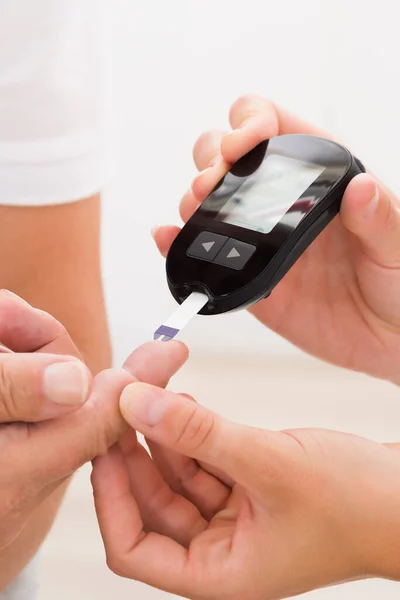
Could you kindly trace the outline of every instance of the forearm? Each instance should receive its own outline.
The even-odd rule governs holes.
[[[9,289],[37,307],[49,312],[64,324],[92,372],[96,373],[111,366],[111,353],[101,278],[100,251],[100,201],[97,196],[71,205],[25,209],[0,206],[0,288]],[[7,586],[18,574],[34,555],[51,527],[67,486],[63,486],[39,507],[31,520],[16,541],[0,554],[0,590]]]
[[[111,354],[101,277],[100,240],[100,197],[93,197],[74,204],[34,208],[0,207],[0,288],[9,289],[36,307],[47,311],[63,323],[94,374],[111,365]]]
[[[16,579],[25,566],[32,560],[42,543],[50,529],[57,514],[68,484],[64,484],[55,492],[38,508],[25,528],[15,541],[8,547],[0,553],[0,592]]]
[[[400,443],[390,443],[382,445],[390,450],[388,461],[393,465],[393,469],[383,467],[380,485],[376,486],[374,481],[371,481],[371,488],[365,495],[364,504],[360,507],[365,513],[364,523],[360,535],[358,546],[364,554],[365,575],[398,581],[400,580]],[[397,472],[397,477],[393,474]]]

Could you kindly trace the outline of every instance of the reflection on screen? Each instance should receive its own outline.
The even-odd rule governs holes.
[[[279,222],[286,213],[326,168],[322,165],[313,164],[278,155],[270,155],[264,162],[254,175],[250,176],[227,201],[219,213],[219,218],[225,222],[245,228],[259,231],[263,233],[269,233]]]

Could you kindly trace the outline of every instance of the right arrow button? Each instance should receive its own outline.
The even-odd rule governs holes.
[[[254,253],[256,249],[255,246],[230,238],[219,252],[214,260],[214,262],[223,266],[237,270],[242,270]]]

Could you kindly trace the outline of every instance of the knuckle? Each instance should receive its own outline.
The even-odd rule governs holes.
[[[89,449],[87,460],[91,460],[97,456],[103,456],[107,454],[110,448],[118,439],[121,433],[114,422],[109,418],[104,419],[104,415],[98,415],[98,423],[95,427],[91,445]]]
[[[231,107],[231,111],[234,110],[238,110],[246,107],[253,102],[255,96],[254,94],[246,93],[248,94],[243,94],[238,97],[232,105]]]
[[[107,454],[109,449],[113,444],[116,441],[117,435],[112,426],[111,423],[107,422],[97,431],[94,439],[92,448],[90,452],[90,457],[97,456],[104,456]]]
[[[194,404],[184,422],[177,439],[177,445],[186,446],[195,451],[205,446],[211,437],[215,423],[215,418],[213,414],[200,408],[199,405]]]
[[[90,427],[91,439],[88,445],[87,460],[91,460],[97,456],[102,456],[106,454],[111,446],[119,439],[128,426],[124,421],[119,411],[117,401],[114,407],[110,407],[110,411],[106,413],[100,408],[94,407],[93,414],[93,418]]]
[[[144,515],[147,521],[152,521],[154,517],[156,517],[166,512],[170,506],[174,503],[175,498],[175,494],[169,487],[165,487],[165,488],[154,496],[150,501],[148,505],[144,510]]]
[[[18,411],[18,403],[14,387],[8,372],[6,361],[0,361],[0,401],[1,411],[3,415],[3,421],[19,418]]]
[[[188,220],[189,216],[188,206],[188,202],[186,198],[184,198],[181,202],[179,208],[179,215],[183,222],[185,222]]]
[[[388,231],[392,228],[393,224],[398,222],[399,215],[398,214],[394,203],[393,198],[389,197],[389,198],[382,216],[382,226],[384,231]]]
[[[272,109],[276,112],[275,106],[271,100],[260,95],[254,94],[246,94],[239,97],[231,107],[229,115],[231,120],[235,121],[239,119],[243,121],[253,116],[255,116]]]
[[[224,134],[225,133],[217,130],[209,130],[202,133],[198,138],[193,147],[193,157],[198,167],[203,167],[206,165],[200,165],[199,161],[208,159],[210,161],[220,154],[221,144]]]
[[[70,451],[61,452],[51,460],[58,477],[71,474],[83,465],[98,456],[105,455],[113,444],[121,437],[128,427],[119,410],[119,398],[125,386],[132,381],[132,377],[126,372],[122,370],[105,370],[96,378],[93,391],[89,400],[83,407],[69,418],[69,431],[64,433],[62,439],[62,446]],[[62,467],[59,465],[62,458]]]
[[[245,94],[239,96],[236,100],[231,107],[230,112],[230,116],[234,115],[234,113],[239,112],[245,111],[247,110],[256,103],[258,103],[260,99],[260,96],[253,94],[249,93]]]
[[[200,145],[207,143],[215,137],[215,136],[218,132],[215,130],[204,130],[199,136],[194,145],[194,151],[198,150]]]
[[[97,457],[106,455],[110,447],[116,442],[119,437],[112,423],[108,420],[102,421],[100,416],[94,416],[86,429],[85,441],[80,437],[81,446],[77,452],[71,452],[68,456],[56,461],[54,467],[55,476],[59,477],[64,476],[69,476],[80,468],[85,464]]]
[[[125,561],[116,553],[107,554],[106,561],[107,567],[116,575],[120,577],[127,577],[127,570],[125,565]]]
[[[202,470],[199,464],[195,461],[190,461],[184,465],[178,475],[178,480],[182,493],[190,483],[193,482]]]

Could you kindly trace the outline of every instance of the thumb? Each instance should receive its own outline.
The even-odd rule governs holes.
[[[20,480],[33,482],[36,487],[42,488],[50,483],[64,478],[98,455],[105,454],[112,445],[123,435],[127,427],[119,411],[118,400],[125,386],[133,381],[133,377],[123,370],[110,370],[101,372],[94,380],[92,392],[89,399],[79,410],[56,419],[46,421],[31,430],[29,436],[14,436],[14,440],[18,439],[18,443],[10,444],[8,450],[8,458]]]
[[[163,344],[154,342],[141,346],[130,356],[125,364],[125,369],[104,371],[95,377],[90,396],[80,409],[57,419],[47,420],[31,430],[31,435],[14,445],[14,462],[19,465],[21,481],[29,478],[47,485],[50,481],[62,479],[87,462],[102,454],[106,454],[109,448],[119,440],[129,427],[122,417],[119,407],[119,400],[124,388],[133,382],[138,376],[159,384],[166,382],[183,363],[187,357],[187,350],[182,343],[174,341]]]
[[[0,354],[0,423],[11,422],[36,422],[57,417],[77,409],[84,403],[88,396],[91,383],[91,375],[86,366],[80,361],[72,357],[47,354],[23,354],[12,353],[8,354]]]
[[[378,264],[384,267],[400,267],[400,204],[396,197],[389,192],[383,185],[377,182],[369,174],[361,174],[354,178],[350,183],[343,198],[341,210],[341,218],[345,227],[357,236],[370,258]]]
[[[265,483],[281,481],[282,461],[286,459],[286,446],[281,438],[281,434],[255,429],[230,422],[192,401],[188,397],[146,384],[136,382],[126,387],[120,398],[120,406],[123,417],[132,427],[144,435],[147,439],[160,444],[176,452],[206,463],[222,471],[236,482],[250,489],[259,487],[261,477]]]

